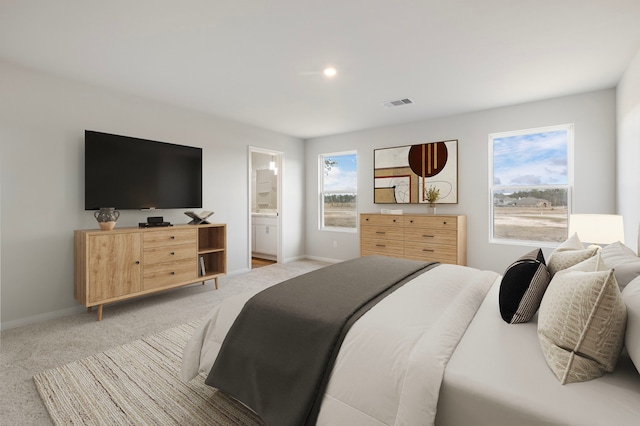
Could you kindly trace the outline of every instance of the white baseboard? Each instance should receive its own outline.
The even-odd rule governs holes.
[[[247,268],[243,268],[234,271],[228,272],[227,271],[226,276],[233,276],[243,274],[248,272],[252,269]]]
[[[328,258],[313,256],[305,256],[306,259],[312,260],[325,262],[332,263],[338,263],[344,261],[343,259],[338,259]]]
[[[76,307],[40,314],[11,321],[2,322],[0,325],[0,329],[2,331],[29,325],[54,319],[83,312],[87,309],[81,305]]]

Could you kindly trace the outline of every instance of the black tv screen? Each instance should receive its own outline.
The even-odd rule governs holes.
[[[202,208],[202,149],[198,148],[86,130],[85,135],[85,210],[96,210],[102,207],[114,207],[121,210],[140,209]]]

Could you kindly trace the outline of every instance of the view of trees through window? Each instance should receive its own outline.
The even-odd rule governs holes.
[[[326,154],[320,156],[321,172],[321,211],[320,216],[322,229],[351,230],[355,231],[357,227],[357,177],[356,173],[357,157],[356,152],[344,152],[346,153]]]
[[[491,240],[495,242],[505,241],[516,242],[532,242],[553,244],[566,240],[568,227],[570,186],[571,182],[570,163],[570,150],[572,145],[573,125],[563,125],[538,129],[492,134],[489,138],[492,185],[491,186]]]

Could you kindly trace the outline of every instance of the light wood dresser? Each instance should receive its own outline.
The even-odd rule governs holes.
[[[226,273],[226,224],[202,224],[165,227],[139,228],[118,228],[110,231],[92,230],[75,230],[74,235],[74,294],[76,299],[91,311],[93,305],[98,307],[97,319],[102,320],[103,305],[135,297],[199,282],[204,284],[205,280],[214,279],[216,290],[218,286],[218,278]]]
[[[371,255],[381,255],[426,261],[434,261],[451,264],[466,265],[466,215],[404,214],[400,215],[372,213],[365,213],[360,215],[360,256]]]

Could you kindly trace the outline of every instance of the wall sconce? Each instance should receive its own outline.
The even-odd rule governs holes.
[[[583,243],[602,244],[610,244],[619,241],[624,243],[624,232],[623,217],[620,215],[598,214],[571,214],[569,221],[569,236],[577,233],[579,238]]]

